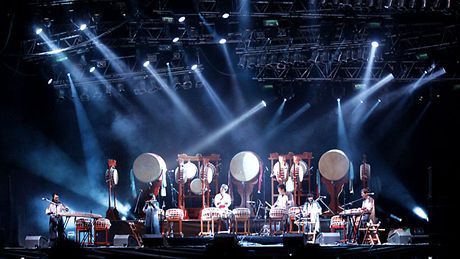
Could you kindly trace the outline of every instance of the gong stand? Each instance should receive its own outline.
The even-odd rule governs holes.
[[[190,156],[186,154],[178,154],[178,158],[177,161],[190,161],[198,163],[198,170],[203,172],[198,172],[198,177],[200,177],[202,185],[201,199],[202,201],[202,208],[209,207],[210,202],[210,195],[209,184],[207,180],[207,175],[204,171],[205,168],[201,166],[204,160],[206,159],[215,166],[215,171],[212,177],[215,183],[216,190],[218,190],[218,174],[219,176],[218,167],[218,163],[221,159],[219,154],[213,154],[206,156],[199,154],[194,156]],[[178,200],[179,208],[183,210],[185,214],[185,218],[188,218],[185,202],[185,197],[184,193],[185,191],[184,182],[179,181],[179,189]]]
[[[302,187],[299,181],[293,176],[295,175],[291,175],[291,166],[294,165],[293,158],[295,156],[299,157],[302,160],[307,161],[307,177],[308,193],[311,189],[310,179],[311,181],[309,170],[311,166],[311,160],[313,159],[312,152],[304,152],[300,154],[294,154],[292,151],[287,154],[280,154],[276,152],[274,153],[270,153],[269,159],[271,162],[271,173],[272,177],[271,186],[271,204],[274,204],[276,195],[277,196],[279,195],[275,193],[275,182],[279,182],[274,175],[274,167],[279,158],[279,156],[283,156],[288,164],[290,165],[288,172],[289,175],[285,176],[286,181],[290,175],[294,182],[294,186],[293,197],[294,201],[297,205],[301,205],[301,197],[305,195],[302,194]],[[283,183],[286,184],[285,180]]]

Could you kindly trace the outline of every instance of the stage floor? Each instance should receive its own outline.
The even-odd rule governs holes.
[[[397,244],[363,245],[335,243],[327,244],[309,244],[305,243],[302,235],[268,236],[240,236],[225,234],[219,234],[215,236],[175,238],[154,237],[144,240],[144,246],[88,246],[82,247],[71,241],[65,242],[54,248],[41,248],[29,249],[22,247],[7,247],[0,251],[0,258],[145,258],[159,257],[164,258],[219,258],[223,257],[242,258],[254,257],[261,258],[278,258],[297,257],[320,258],[366,258],[370,257],[377,258],[448,258],[448,251],[446,247],[426,243],[416,244]]]

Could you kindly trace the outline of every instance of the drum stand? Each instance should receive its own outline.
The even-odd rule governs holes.
[[[268,224],[267,225],[268,211],[267,207],[263,207],[262,204],[262,202],[261,201],[259,205],[264,211],[264,223],[260,231],[259,230],[259,235],[262,236],[269,236],[270,234],[270,228]]]

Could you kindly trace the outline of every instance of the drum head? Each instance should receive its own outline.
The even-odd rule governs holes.
[[[260,162],[258,157],[255,153],[248,151],[244,151],[237,154],[233,157],[231,161],[230,166],[231,175],[237,180],[243,182],[251,181],[253,179],[258,175],[259,171]]]
[[[164,160],[158,155],[153,153],[143,153],[136,158],[134,162],[133,168],[133,172],[135,176],[139,181],[147,183],[157,180],[161,174],[166,172],[167,170],[166,164]]]
[[[185,171],[183,167],[182,170],[182,178],[180,182],[179,179],[179,167],[176,167],[174,174],[175,172],[175,179],[176,183],[179,183],[184,184],[188,179],[186,173],[185,175]]]
[[[190,189],[192,192],[193,193],[197,195],[201,195],[202,193],[202,181],[200,179],[196,178],[197,179],[192,180],[190,184]]]
[[[206,178],[209,184],[210,182],[211,184],[213,177],[213,176],[216,170],[215,166],[211,163],[208,163],[208,164],[205,169],[206,170],[205,175],[206,173]],[[201,165],[200,168],[200,174],[203,170],[203,165]]]
[[[193,163],[189,161],[185,163],[184,164],[184,175],[186,175],[187,179],[193,179],[196,175],[198,170],[196,165]]]
[[[294,175],[294,170],[297,170],[298,172],[299,181],[302,182],[303,180],[304,175],[307,173],[308,167],[307,163],[304,161],[299,161],[299,165],[293,164],[291,167],[291,171],[290,169],[291,175]]]
[[[325,178],[332,181],[336,181],[344,177],[347,173],[349,169],[349,161],[347,155],[342,151],[337,149],[333,149],[328,151],[322,155],[319,161],[319,166],[320,174]]]
[[[119,180],[118,172],[115,168],[113,171],[113,179],[114,185],[117,185]]]

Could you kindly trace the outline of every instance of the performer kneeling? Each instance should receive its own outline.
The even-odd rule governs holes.
[[[314,233],[318,234],[320,231],[320,216],[322,213],[322,209],[320,205],[317,201],[313,199],[313,194],[308,192],[307,196],[307,200],[303,206],[302,209],[302,216],[307,219],[307,223],[305,224],[304,229],[305,233]]]

